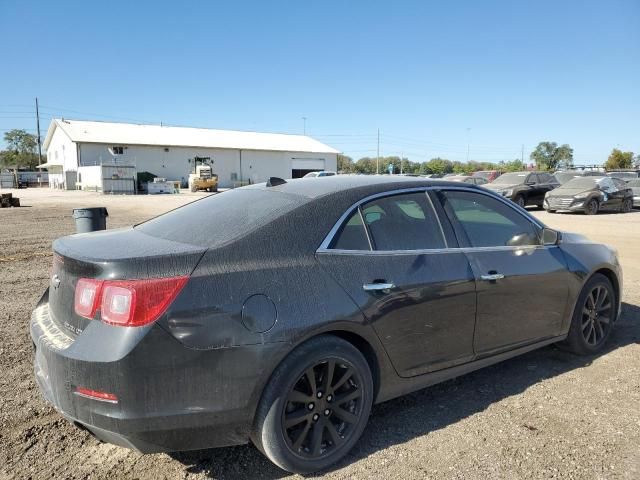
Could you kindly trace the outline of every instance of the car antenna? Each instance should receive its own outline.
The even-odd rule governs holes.
[[[288,183],[284,179],[277,177],[270,177],[266,184],[267,187],[272,187]]]

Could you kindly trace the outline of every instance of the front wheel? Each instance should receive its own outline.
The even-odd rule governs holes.
[[[587,203],[584,208],[585,210],[585,214],[590,215],[594,215],[598,213],[599,209],[599,204],[598,200],[594,199],[590,199]]]
[[[595,274],[584,286],[576,304],[569,332],[566,341],[570,351],[582,355],[593,354],[602,349],[611,332],[617,313],[617,301],[613,287],[609,279],[601,274]]]
[[[524,196],[519,194],[519,195],[516,196],[513,201],[518,205],[523,208],[525,208],[526,204],[526,200],[525,200]]]
[[[296,473],[310,473],[325,469],[345,456],[359,439],[367,423],[373,400],[373,383],[370,368],[362,353],[349,343],[337,337],[327,335],[314,338],[294,350],[276,369],[265,389],[257,411],[252,436],[253,443],[274,463],[285,470]]]
[[[624,213],[626,213],[630,212],[633,208],[633,200],[629,198],[628,198],[624,200],[621,211]]]

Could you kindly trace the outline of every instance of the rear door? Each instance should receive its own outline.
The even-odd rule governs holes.
[[[608,197],[608,201],[607,208],[615,210],[621,210],[624,200],[627,195],[627,185],[625,181],[621,179],[617,178],[612,178],[611,181],[613,185],[607,193]]]
[[[504,201],[481,191],[443,190],[439,192],[439,199],[473,268],[477,284],[477,318],[474,339],[475,354],[482,355],[512,348],[559,334],[566,311],[568,296],[568,276],[565,259],[558,246],[541,246],[541,230],[529,218]]]
[[[317,256],[319,262],[348,293],[368,319],[381,340],[397,372],[402,376],[409,377],[471,360],[473,356],[473,334],[475,319],[475,279],[466,255],[458,249],[451,249],[429,198],[424,190],[378,196],[364,202],[349,212],[334,237],[326,240]],[[449,229],[449,238],[455,238]]]

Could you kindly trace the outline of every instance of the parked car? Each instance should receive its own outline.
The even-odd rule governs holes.
[[[548,192],[559,186],[558,181],[550,174],[546,172],[534,172],[525,171],[521,172],[506,173],[483,187],[502,195],[510,199],[520,206],[523,207],[530,205],[543,206],[544,196]]]
[[[497,170],[487,170],[485,171],[477,171],[472,173],[473,178],[474,177],[480,177],[486,179],[489,183],[493,181],[501,175],[501,172]]]
[[[640,172],[636,170],[611,170],[607,171],[606,175],[613,178],[618,178],[627,181],[635,179],[639,177]]]
[[[614,250],[576,235],[554,231],[505,198],[474,185],[394,176],[336,176],[323,179],[274,180],[209,196],[133,227],[64,237],[54,241],[51,283],[32,314],[31,324],[36,378],[43,396],[68,419],[105,441],[146,452],[190,450],[252,442],[272,461],[285,470],[304,473],[324,469],[345,456],[362,435],[372,405],[559,341],[578,354],[601,352],[621,311],[622,271]]]
[[[557,181],[561,185],[575,178],[589,176],[603,176],[603,172],[600,172],[588,170],[568,170],[564,171],[559,171],[554,173],[553,176]]]
[[[633,194],[633,206],[636,207],[640,207],[640,179],[633,179],[627,182],[627,187],[631,189]]]
[[[624,181],[617,178],[605,177],[588,177],[574,178],[558,188],[545,194],[544,208],[550,212],[561,211],[582,211],[586,214],[593,215],[602,210],[628,212],[633,209],[633,192]]]
[[[304,175],[303,178],[311,178],[322,177],[335,176],[337,172],[331,171],[318,171],[316,172],[310,172]]]
[[[455,175],[457,176],[446,177],[446,181],[462,182],[477,185],[483,185],[488,183],[486,179],[482,177],[475,177],[468,175]]]

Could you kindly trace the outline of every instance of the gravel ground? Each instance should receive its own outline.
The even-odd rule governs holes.
[[[582,233],[595,240],[609,243],[618,249],[624,269],[623,315],[604,354],[594,357],[579,357],[548,347],[471,374],[374,407],[369,425],[357,447],[334,469],[324,474],[325,478],[503,478],[507,479],[528,478],[640,478],[640,259],[640,212],[587,217],[580,215],[550,215],[543,212],[533,212],[551,227]],[[132,451],[102,443],[66,422],[42,399],[32,376],[32,349],[28,331],[29,314],[48,283],[51,259],[50,248],[53,239],[73,232],[72,207],[108,206],[110,228],[132,224],[198,198],[203,194],[136,197],[111,197],[81,192],[51,192],[32,189],[15,191],[25,208],[0,210],[0,367],[4,374],[0,378],[0,478],[87,478],[98,479],[129,478],[151,479],[172,478],[284,478],[290,476],[267,461],[252,445],[177,454],[141,455]]]

